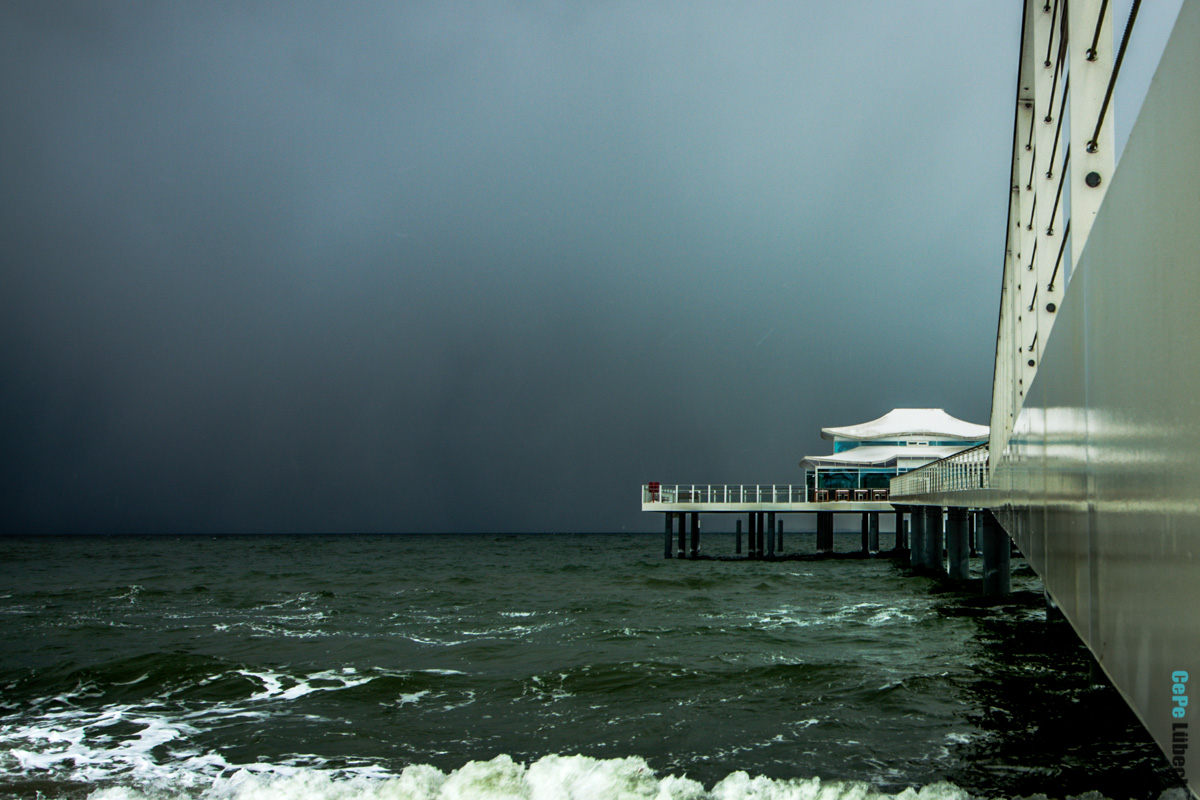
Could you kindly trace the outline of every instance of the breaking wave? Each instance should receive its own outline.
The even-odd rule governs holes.
[[[347,800],[354,798],[389,800],[615,800],[787,800],[967,800],[969,793],[951,783],[939,783],[890,795],[861,782],[823,781],[819,778],[780,780],[735,771],[710,788],[684,776],[657,776],[641,758],[599,759],[582,756],[548,755],[526,766],[503,754],[491,760],[471,762],[447,774],[430,765],[415,765],[404,769],[399,775],[359,775],[310,769],[242,769],[207,786],[181,790],[177,788],[106,788],[92,793],[89,800],[165,800],[169,798],[203,798],[215,800]]]

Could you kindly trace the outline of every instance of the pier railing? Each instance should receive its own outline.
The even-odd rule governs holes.
[[[781,503],[806,501],[806,487],[802,485],[741,485],[711,484],[671,485],[650,483],[642,487],[643,503],[706,503],[710,504],[731,503]]]
[[[891,496],[898,497],[945,492],[984,489],[989,488],[989,446],[985,443],[931,463],[891,479]]]
[[[804,485],[760,484],[751,485],[707,484],[670,484],[649,483],[642,486],[642,505],[658,503],[669,504],[683,503],[730,504],[837,502],[887,502],[888,489],[811,489]]]

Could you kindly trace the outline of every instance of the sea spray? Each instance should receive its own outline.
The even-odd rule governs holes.
[[[429,765],[413,765],[393,777],[336,776],[328,772],[310,769],[290,770],[282,774],[265,774],[244,770],[217,780],[204,791],[175,792],[168,788],[135,790],[127,788],[102,789],[90,795],[90,800],[379,800],[893,800],[969,800],[967,791],[945,781],[893,795],[882,793],[862,782],[823,781],[817,778],[780,780],[734,772],[707,790],[700,782],[681,776],[658,777],[642,758],[598,759],[582,756],[548,755],[526,766],[503,754],[491,760],[471,762],[447,774]]]

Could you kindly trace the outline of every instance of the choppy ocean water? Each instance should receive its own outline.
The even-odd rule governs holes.
[[[1065,623],[1047,621],[1037,578],[1018,567],[1013,598],[997,607],[909,574],[889,559],[750,562],[663,560],[656,535],[0,537],[0,797],[195,798],[827,798],[887,795],[933,798],[1102,795],[1111,798],[1158,798],[1175,784],[1161,756],[1114,690],[1091,682],[1087,655]],[[733,537],[705,534],[707,552],[729,553]],[[811,548],[811,537],[790,536],[788,549]],[[854,550],[854,535],[839,542],[839,549]]]

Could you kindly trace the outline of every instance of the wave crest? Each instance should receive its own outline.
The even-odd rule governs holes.
[[[92,793],[88,800],[167,800],[171,798],[203,798],[207,800],[478,800],[969,800],[968,792],[950,783],[938,783],[892,795],[879,793],[868,784],[859,782],[823,781],[818,778],[778,780],[735,771],[710,789],[685,776],[658,776],[641,757],[599,759],[578,755],[544,757],[526,766],[503,754],[489,761],[473,761],[448,774],[428,764],[407,766],[399,776],[338,774],[316,769],[295,769],[267,773],[243,769],[228,777],[218,779],[201,792],[112,787]]]

